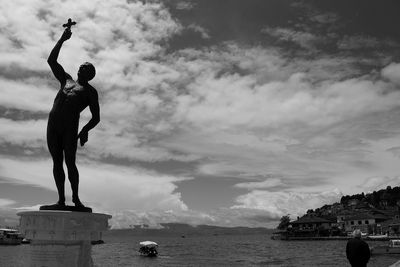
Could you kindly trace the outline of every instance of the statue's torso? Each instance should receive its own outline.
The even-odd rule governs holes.
[[[56,120],[62,122],[64,125],[67,121],[66,127],[70,122],[74,127],[79,121],[79,114],[89,105],[90,93],[91,88],[88,86],[84,86],[69,78],[66,82],[65,86],[60,89],[55,98],[52,110],[51,109],[49,120]]]

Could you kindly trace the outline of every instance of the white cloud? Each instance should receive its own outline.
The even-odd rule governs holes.
[[[183,211],[187,210],[187,206],[182,202],[180,193],[175,191],[178,187],[174,184],[189,178],[164,175],[144,170],[108,164],[98,164],[91,162],[79,162],[77,163],[80,174],[80,195],[83,202],[98,207],[99,209],[117,211],[133,209],[140,211],[163,211],[168,210]],[[50,189],[55,191],[55,185],[52,176],[52,164],[50,160],[14,159],[2,157],[0,163],[0,172],[2,176],[11,179],[16,179],[26,183]],[[66,180],[67,197],[69,196],[68,189],[68,180]]]
[[[393,187],[398,185],[400,181],[400,176],[391,177],[385,176],[374,176],[366,179],[363,183],[359,185],[363,192],[368,192],[377,191],[383,189],[384,189],[388,186],[392,186]]]
[[[2,24],[6,26],[1,39],[2,45],[0,51],[2,58],[1,66],[8,67],[13,64],[17,65],[24,69],[43,71],[50,71],[45,60],[55,42],[61,34],[62,30],[61,26],[66,20],[64,10],[68,10],[71,17],[79,23],[73,28],[73,38],[64,44],[59,60],[68,72],[76,70],[81,63],[90,59],[96,65],[98,72],[97,81],[110,86],[121,78],[120,74],[134,66],[136,62],[146,57],[155,55],[163,49],[158,42],[171,36],[181,30],[181,26],[172,19],[167,9],[160,3],[143,3],[139,1],[131,1],[127,2],[96,0],[89,3],[84,3],[80,1],[55,1],[49,2],[37,0],[28,2],[21,1],[9,2],[2,1],[1,15],[2,19]]]
[[[204,143],[210,140],[216,144],[231,146],[235,143],[240,150],[244,144],[254,151],[284,153],[288,144],[271,138],[269,132],[283,140],[299,141],[290,128],[302,124],[305,130],[315,127],[327,126],[371,112],[381,112],[395,106],[399,97],[397,93],[392,93],[390,97],[379,93],[385,89],[385,84],[365,79],[329,80],[322,84],[313,84],[315,72],[307,70],[307,66],[313,66],[315,61],[291,62],[273,49],[258,47],[242,47],[232,44],[213,47],[207,51],[189,49],[166,56],[158,43],[180,31],[181,27],[160,4],[145,4],[134,2],[117,5],[112,1],[99,1],[90,5],[78,2],[72,2],[71,16],[78,21],[72,38],[63,47],[60,60],[69,71],[77,64],[73,57],[80,61],[91,57],[99,70],[94,82],[100,93],[102,122],[90,135],[88,146],[92,155],[117,157],[149,161],[171,159],[186,161],[207,157],[207,152],[201,153],[170,146],[166,143],[177,134],[186,134],[185,141],[192,142],[194,132],[203,133]],[[63,23],[58,10],[63,10],[64,2],[54,2],[51,7],[40,4],[14,11],[24,14],[31,10],[42,14],[43,20],[35,22],[34,27],[40,32],[47,32],[39,43],[35,38],[23,34],[28,21],[7,19],[11,26],[7,35],[18,34],[20,43],[41,47],[46,43],[46,56],[60,33],[59,25]],[[9,94],[7,105],[32,110],[48,110],[55,93],[47,89],[42,91],[34,90],[29,94],[27,86],[17,92],[38,97],[38,101],[19,101],[17,94]],[[313,36],[292,33],[282,29],[276,33],[287,39],[311,41]],[[318,61],[318,66],[338,66],[344,62]],[[7,46],[14,45],[8,52],[17,55],[15,44],[8,42]],[[119,15],[109,20],[110,11]],[[150,61],[149,56],[158,58]],[[276,129],[286,129],[285,133]],[[27,20],[34,18],[27,15]]]
[[[268,212],[278,217],[288,214],[292,216],[299,216],[305,213],[307,209],[314,209],[322,206],[325,204],[331,204],[340,200],[342,193],[337,189],[329,191],[317,193],[285,192],[272,192],[261,190],[256,190],[252,191],[247,194],[239,196],[236,200],[239,203],[231,208],[259,209]]]
[[[16,201],[9,199],[0,198],[0,207],[8,206],[16,203]]]
[[[180,1],[176,4],[176,8],[180,10],[190,10],[194,8],[195,7],[195,3],[190,1]]]
[[[0,77],[0,85],[2,96],[0,99],[0,105],[7,108],[12,108],[37,112],[47,112],[51,109],[51,105],[57,91],[49,88],[47,84],[43,81],[33,79],[17,80],[13,80],[7,79]]]
[[[338,185],[346,190],[358,190],[358,185],[367,177],[396,177],[399,172],[397,160],[387,149],[397,146],[398,124],[393,122],[400,98],[400,92],[392,89],[400,83],[399,64],[393,63],[381,70],[382,79],[373,74],[361,76],[362,71],[355,67],[357,58],[334,58],[323,54],[318,59],[288,58],[277,48],[238,45],[233,42],[212,46],[202,49],[187,49],[168,54],[162,43],[184,29],[161,3],[132,1],[61,1],[12,1],[1,1],[0,24],[4,30],[0,35],[0,88],[2,95],[0,102],[1,107],[42,113],[50,110],[58,85],[53,77],[50,83],[46,78],[51,74],[45,60],[62,31],[61,25],[65,22],[65,10],[78,24],[74,26],[72,38],[64,44],[60,54],[60,62],[72,75],[82,61],[93,61],[98,71],[93,83],[100,95],[102,122],[90,133],[88,145],[78,151],[92,159],[111,157],[150,162],[170,160],[187,161],[198,161],[197,174],[255,179],[255,177],[285,177],[283,184],[298,188],[298,193],[284,192],[280,194],[256,190],[240,197],[236,208],[266,210],[272,219],[280,216],[279,207],[286,212],[300,213],[298,208],[289,209],[290,203],[303,200],[310,205],[318,205],[310,200],[314,196],[318,203],[335,196],[303,192],[323,190]],[[199,220],[182,201],[175,184],[184,178],[157,174],[142,170],[100,163],[90,162],[81,168],[83,193],[87,200],[102,209],[118,207],[135,210],[171,210],[180,218],[187,216],[189,222]],[[15,121],[2,118],[0,122],[0,142],[31,147],[44,146],[46,124],[44,120]],[[3,159],[1,171],[14,178],[54,189],[49,162]],[[286,28],[266,28],[264,32],[278,39],[295,43],[304,48],[311,48],[324,39],[305,30],[296,31]],[[240,183],[237,187],[251,189],[261,189],[280,184],[279,179],[256,182]],[[333,24],[338,18],[332,14],[312,15],[310,19],[323,24]],[[356,36],[345,38],[339,45],[349,49],[364,41]],[[228,217],[213,214],[203,220],[228,221]],[[209,33],[194,23],[191,28],[207,38]],[[179,2],[176,8],[185,9],[193,8],[192,2]],[[281,207],[278,203],[266,204],[274,198],[284,200]],[[81,125],[91,117],[87,110],[83,115]],[[110,195],[104,204],[95,202]],[[370,180],[372,187],[383,183]],[[372,47],[375,43],[373,39],[367,44]],[[159,213],[152,217],[163,218]],[[84,162],[86,157],[78,157]]]
[[[394,147],[390,148],[386,151],[391,151],[389,152],[393,153],[393,155],[399,158],[400,158],[400,147]]]
[[[273,187],[282,186],[286,185],[282,182],[282,180],[278,178],[271,178],[260,182],[251,182],[241,183],[235,184],[235,187],[248,189],[252,190],[257,189],[265,189]]]
[[[212,225],[228,227],[246,226],[251,227],[265,227],[274,228],[276,227],[280,217],[279,217],[264,210],[243,208],[222,208],[213,210],[206,213],[192,210],[180,211],[148,212],[126,211],[115,213],[111,213],[113,217],[110,222],[111,222],[113,228],[129,228],[136,224],[146,224],[153,228],[161,228],[161,223],[175,223],[173,222],[186,223],[192,225]]]
[[[297,73],[290,76],[287,80],[279,82],[272,82],[259,85],[249,76],[242,77],[236,74],[228,75],[218,78],[212,78],[208,76],[200,76],[189,88],[191,95],[177,96],[178,105],[178,115],[184,116],[185,119],[198,125],[203,125],[208,131],[210,126],[219,128],[219,129],[244,126],[249,127],[265,127],[298,123],[303,123],[314,126],[331,124],[372,111],[384,111],[396,106],[400,95],[397,91],[390,98],[383,94],[386,85],[381,82],[377,82],[361,79],[350,79],[338,82],[328,81],[321,85],[315,86],[307,80],[307,74]]]
[[[4,207],[0,207],[0,226],[3,227],[17,227],[19,224],[19,219],[17,215],[16,214],[16,209],[5,206]]]
[[[310,17],[310,20],[316,22],[323,24],[331,24],[337,22],[339,18],[337,14],[333,13],[319,13],[321,14],[314,15]]]
[[[381,73],[383,77],[387,79],[397,85],[400,85],[400,64],[398,63],[392,63],[382,69]]]
[[[16,121],[8,119],[0,118],[0,143],[10,143],[14,145],[19,145],[27,147],[35,148],[40,147],[45,147],[45,139],[47,123],[45,120]]]
[[[312,33],[308,32],[300,31],[287,28],[273,28],[267,27],[262,30],[263,33],[270,35],[279,39],[280,40],[293,42],[306,49],[315,49],[315,47],[314,47],[317,42],[321,41],[321,38]]]
[[[205,213],[194,211],[189,210],[183,211],[174,211],[170,210],[162,211],[152,211],[142,212],[130,210],[129,210],[112,214],[113,218],[111,219],[111,223],[113,226],[113,228],[127,228],[131,227],[136,224],[146,224],[152,228],[161,228],[161,223],[169,223],[174,222],[185,223],[193,225],[206,224],[215,224],[216,220],[211,216]]]
[[[209,39],[210,37],[209,32],[203,27],[199,25],[195,24],[190,24],[187,28],[196,32],[200,33],[203,39]]]

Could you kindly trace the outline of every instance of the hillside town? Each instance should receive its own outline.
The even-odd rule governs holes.
[[[378,236],[387,237],[400,235],[400,187],[391,188],[389,185],[388,188],[366,194],[363,193],[350,196],[343,196],[339,203],[323,206],[314,210],[309,209],[304,216],[299,217],[295,220],[291,221],[289,215],[282,217],[276,235],[281,239],[287,239],[291,237],[334,237],[347,236],[356,229],[360,229],[365,236]]]

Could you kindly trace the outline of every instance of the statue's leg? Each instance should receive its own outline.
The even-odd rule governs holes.
[[[79,181],[79,173],[76,164],[77,139],[77,130],[67,130],[64,134],[64,145],[65,161],[67,166],[68,172],[68,178],[71,184],[72,194],[72,199],[73,203],[77,206],[82,205],[79,199],[78,193]]]
[[[65,181],[65,175],[63,167],[63,145],[62,138],[55,130],[48,126],[47,131],[47,143],[49,151],[52,157],[53,163],[53,174],[55,181],[58,193],[59,198],[58,203],[60,205],[65,205],[65,191],[64,187]]]

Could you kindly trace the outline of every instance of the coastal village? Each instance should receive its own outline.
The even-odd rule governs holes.
[[[289,215],[282,217],[278,228],[279,232],[275,232],[274,239],[284,239],[324,237],[347,237],[356,229],[360,229],[364,236],[387,238],[391,236],[400,236],[400,187],[391,188],[389,185],[388,188],[366,194],[363,193],[350,196],[343,196],[339,203],[323,206],[314,210],[309,209],[304,216],[299,217],[295,220],[291,221]]]

